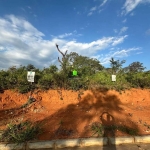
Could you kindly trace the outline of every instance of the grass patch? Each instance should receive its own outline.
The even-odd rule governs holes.
[[[36,101],[36,99],[34,98],[29,98],[27,102],[20,107],[22,108],[26,108],[27,107],[32,103]]]
[[[112,131],[114,134],[117,130],[127,134],[131,136],[139,135],[138,134],[138,129],[129,127],[124,125],[103,125],[100,123],[93,123],[91,126],[91,130],[93,133],[93,135],[92,136],[96,134],[98,136],[104,136],[105,132],[108,131]]]
[[[16,145],[23,143],[25,143],[31,140],[34,140],[38,135],[42,133],[41,130],[41,128],[39,124],[35,125],[33,124],[29,121],[27,121],[17,124],[8,124],[6,130],[3,131],[1,136],[0,139],[1,142],[10,142],[18,144]]]
[[[104,132],[104,126],[100,123],[95,122],[95,124],[94,122],[91,126],[91,129],[93,133],[93,135],[92,136],[96,134],[96,135],[101,136],[103,136]]]

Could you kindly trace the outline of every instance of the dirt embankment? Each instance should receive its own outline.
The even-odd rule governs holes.
[[[150,134],[149,126],[150,124],[150,89],[132,89],[121,93],[104,89],[98,89],[100,90],[82,91],[84,92],[64,91],[50,90],[45,92],[39,91],[35,91],[32,96],[37,100],[24,109],[20,107],[28,101],[29,94],[20,94],[16,92],[8,90],[4,91],[4,93],[0,93],[0,130],[4,129],[9,122],[17,123],[21,121],[30,120],[33,122],[43,122],[43,126],[44,132],[39,138],[41,140],[48,140],[62,138],[67,138],[90,137],[92,134],[90,129],[90,125],[94,122],[99,122],[105,125],[110,124],[124,125],[132,128],[136,128],[139,130],[139,134]],[[109,135],[112,136],[122,136],[127,135],[119,131],[115,131],[115,135]]]

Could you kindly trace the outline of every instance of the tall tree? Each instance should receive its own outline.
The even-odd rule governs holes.
[[[143,63],[141,63],[137,61],[138,62],[134,62],[132,63],[128,66],[129,72],[143,72],[146,67],[143,66]]]
[[[68,74],[69,76],[67,68],[67,62],[68,62],[66,58],[67,53],[67,49],[64,54],[59,48],[59,46],[60,45],[56,44],[56,47],[58,51],[62,56],[62,58],[61,60],[58,56],[58,61],[59,61],[61,65],[60,64],[61,68],[60,74],[55,74],[55,77],[54,75],[55,80],[59,85],[60,87],[64,87],[66,89],[68,85],[67,81],[68,83]],[[57,82],[60,81],[60,83]]]
[[[34,65],[30,64],[29,63],[26,67],[27,72],[28,71],[31,71],[35,69],[36,69]]]
[[[90,58],[85,56],[82,56],[76,53],[76,52],[72,52],[66,56],[69,65],[66,67],[71,68],[70,66],[72,66],[72,70],[73,69],[77,70],[80,75],[82,74],[83,76],[86,75],[91,75],[95,73],[97,71],[99,71],[103,69],[103,67],[97,59]]]
[[[62,57],[61,61],[59,57],[58,58],[59,63],[60,62],[63,72],[65,73],[66,71],[67,59],[66,60],[67,50],[66,50],[64,54],[59,48],[59,46],[60,45],[56,44],[56,47],[58,51],[62,56]]]
[[[121,70],[122,65],[126,62],[125,60],[119,61],[121,60],[114,60],[113,56],[110,60],[110,65],[112,69],[112,74],[116,74],[117,72]]]

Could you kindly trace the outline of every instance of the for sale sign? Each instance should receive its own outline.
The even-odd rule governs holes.
[[[35,72],[29,71],[27,73],[27,78],[28,82],[34,82]]]
[[[115,83],[116,79],[116,75],[112,75],[112,81],[114,81]]]

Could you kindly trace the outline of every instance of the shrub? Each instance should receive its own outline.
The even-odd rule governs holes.
[[[3,132],[1,137],[0,140],[6,142],[12,142],[18,144],[16,145],[27,142],[31,140],[34,140],[41,132],[41,130],[40,125],[34,125],[30,122],[28,121],[23,122],[18,124],[9,124],[7,125],[7,129],[4,131]]]
[[[100,123],[95,122],[95,124],[94,122],[91,126],[91,129],[93,133],[93,135],[92,136],[96,134],[99,136],[103,136],[104,132],[104,126]]]
[[[58,88],[58,87],[62,88],[65,87],[66,81],[67,81],[67,77],[64,75],[60,73],[55,73],[53,76],[54,86]]]
[[[131,86],[135,88],[137,87],[144,88],[150,88],[150,74],[148,74],[143,72],[140,72],[136,73],[128,73],[127,77],[126,78],[129,83],[130,81]]]
[[[126,75],[121,73],[118,73],[116,76],[116,82],[112,82],[111,78],[111,74],[105,71],[100,71],[102,72],[99,72],[92,76],[90,80],[90,85],[91,83],[90,87],[95,87],[93,86],[101,87],[105,88],[112,89],[119,91],[121,91],[125,89],[127,89],[131,86],[130,85],[127,81],[126,79]]]
[[[93,135],[98,134],[96,135],[100,136],[104,135],[106,131],[112,131],[114,134],[116,130],[118,130],[129,135],[133,136],[138,135],[138,129],[129,127],[124,125],[104,125],[100,123],[95,122],[95,124],[94,122],[91,126],[91,130],[93,131]],[[106,134],[105,136],[107,136]]]
[[[117,129],[120,131],[132,136],[138,135],[138,129],[125,126],[117,126]]]
[[[75,90],[77,90],[75,91],[82,89],[86,89],[84,90],[88,89],[89,83],[89,81],[83,78],[73,77],[69,79],[68,82],[68,89]]]
[[[29,98],[27,102],[20,107],[22,108],[26,108],[27,107],[32,103],[36,101],[36,99],[34,98]]]
[[[8,89],[8,79],[7,79],[9,75],[10,74],[4,71],[0,71],[0,86],[2,90]]]
[[[39,79],[38,84],[40,88],[44,90],[48,90],[48,89],[52,88],[53,84],[53,79],[51,74],[46,74],[44,75]]]
[[[26,93],[30,91],[29,85],[22,85],[18,87],[18,92],[22,94]]]

